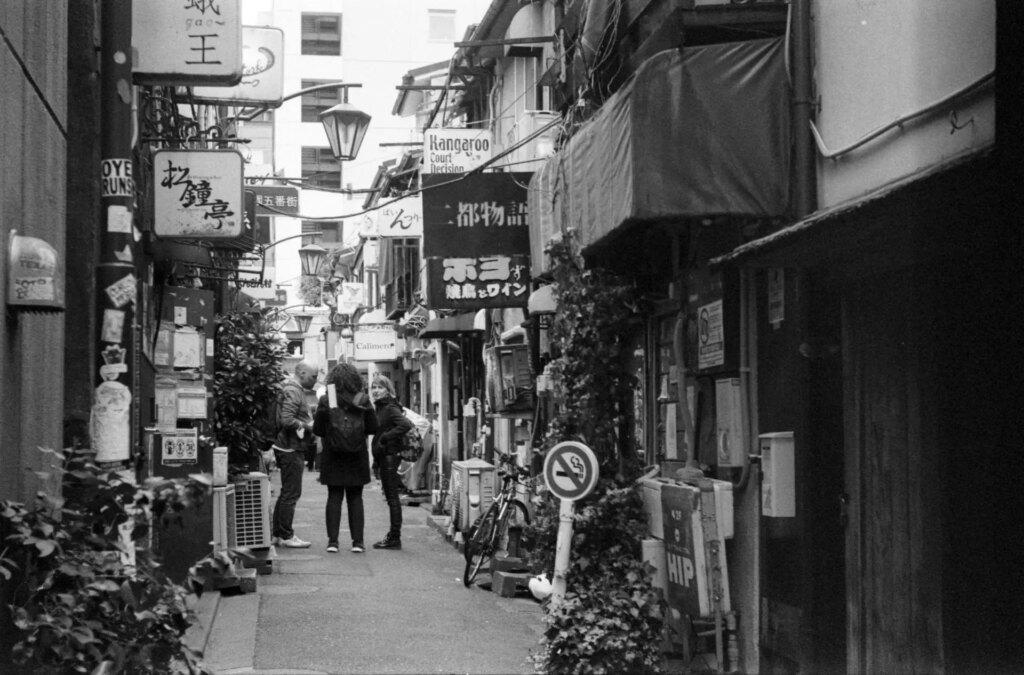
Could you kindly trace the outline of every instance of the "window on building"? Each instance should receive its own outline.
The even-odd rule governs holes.
[[[302,122],[311,122],[318,123],[320,113],[342,102],[342,88],[329,88],[319,90],[302,95],[301,101],[302,105]],[[301,80],[301,88],[305,89],[328,83],[328,80]]]
[[[301,18],[302,36],[301,55],[316,55],[341,56],[341,24],[342,18],[340,14],[319,14],[303,13]]]
[[[440,10],[428,9],[428,41],[433,42],[443,42],[452,43],[456,41],[455,26],[455,11],[451,10]]]
[[[341,164],[333,155],[330,147],[302,147],[302,177],[306,186],[312,187],[341,188]]]
[[[331,248],[341,246],[343,239],[343,221],[304,221],[301,222],[303,234],[317,232],[321,232],[323,236],[303,236],[301,245],[316,244],[326,248]]]

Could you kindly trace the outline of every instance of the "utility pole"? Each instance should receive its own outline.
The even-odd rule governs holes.
[[[101,111],[100,182],[101,186],[100,243],[96,272],[96,345],[96,386],[93,394],[91,433],[92,447],[96,452],[96,461],[111,468],[128,468],[137,433],[132,412],[137,409],[136,392],[135,318],[138,296],[138,281],[135,275],[133,205],[135,189],[132,161],[132,0],[104,0],[100,4],[101,18],[100,81]]]

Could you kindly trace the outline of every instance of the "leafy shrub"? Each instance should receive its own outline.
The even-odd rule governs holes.
[[[40,493],[32,507],[9,501],[0,502],[0,535],[4,540],[0,555],[0,586],[10,614],[4,617],[16,630],[11,651],[0,658],[33,673],[106,673],[121,672],[206,673],[198,655],[183,643],[184,634],[194,619],[186,604],[187,590],[168,579],[147,545],[152,517],[172,522],[188,506],[200,504],[207,491],[203,483],[162,480],[140,487],[125,481],[117,472],[104,472],[93,461],[91,452],[42,450],[63,463],[64,500]],[[204,581],[195,576],[189,580],[194,592],[202,592]]]
[[[244,463],[247,458],[254,457],[265,440],[258,428],[265,408],[278,394],[284,375],[282,364],[286,355],[286,347],[266,315],[260,312],[238,311],[220,316],[217,332],[213,390],[214,402],[213,431],[218,444],[228,447],[232,463]]]

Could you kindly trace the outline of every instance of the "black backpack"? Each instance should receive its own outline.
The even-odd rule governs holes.
[[[267,451],[273,446],[281,429],[281,404],[284,394],[283,389],[276,391],[276,395],[268,400],[263,409],[262,414],[258,420],[257,427],[260,433],[261,437],[259,445],[262,451]]]
[[[366,436],[363,409],[346,406],[341,406],[329,409],[331,424],[324,439],[324,446],[327,450],[344,454],[366,452]]]

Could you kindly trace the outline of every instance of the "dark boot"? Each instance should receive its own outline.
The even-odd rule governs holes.
[[[401,549],[401,542],[400,537],[388,533],[384,539],[373,544],[373,549]]]

